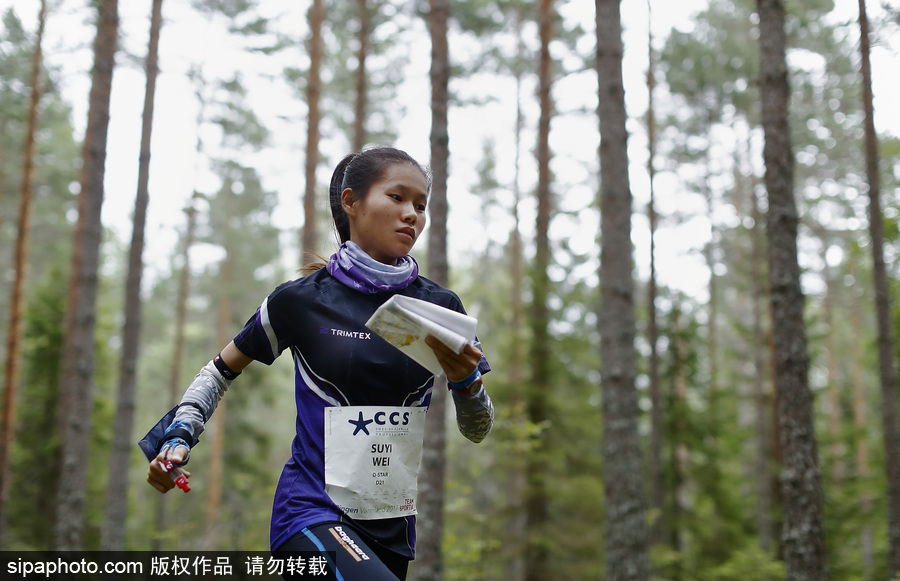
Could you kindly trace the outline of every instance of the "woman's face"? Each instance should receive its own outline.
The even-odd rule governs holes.
[[[418,168],[409,163],[394,163],[387,167],[382,178],[374,183],[365,197],[361,200],[354,196],[352,190],[347,189],[342,192],[342,203],[350,224],[350,239],[357,244],[374,259],[387,264],[395,264],[398,259],[408,254],[425,227],[428,195],[426,178]]]

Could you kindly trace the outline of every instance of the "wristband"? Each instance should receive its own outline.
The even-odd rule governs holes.
[[[189,449],[193,447],[189,442],[193,440],[193,437],[189,430],[180,427],[176,427],[167,431],[161,439],[159,445],[160,451],[170,440],[179,439],[183,441],[185,446],[187,446]]]
[[[476,365],[475,370],[470,375],[463,379],[458,381],[447,380],[448,386],[451,390],[458,391],[463,391],[470,387],[475,382],[480,379],[480,371]]]
[[[188,452],[186,456],[178,465],[186,465],[190,458],[190,447],[186,441],[181,437],[177,435],[174,435],[160,445],[159,453],[162,453],[167,450],[173,451],[180,446],[184,446],[188,448]],[[163,457],[168,458],[169,451]]]
[[[222,375],[226,379],[230,381],[234,379],[240,375],[240,371],[236,372],[230,369],[221,358],[221,353],[215,357],[213,361],[215,367]]]

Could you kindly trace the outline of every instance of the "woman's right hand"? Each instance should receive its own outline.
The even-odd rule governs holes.
[[[164,446],[157,456],[150,464],[148,472],[147,482],[162,493],[165,493],[175,487],[175,480],[170,472],[166,469],[164,465],[166,461],[170,461],[179,468],[186,478],[189,478],[190,473],[182,468],[180,468],[180,464],[185,460],[189,452],[189,448],[184,445],[180,445],[173,448]]]

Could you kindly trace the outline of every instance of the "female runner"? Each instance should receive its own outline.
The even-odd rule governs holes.
[[[295,368],[296,434],[275,493],[269,542],[273,553],[317,552],[327,557],[339,580],[405,580],[409,561],[414,558],[417,473],[422,449],[425,416],[434,388],[450,387],[460,433],[477,444],[492,428],[493,406],[480,377],[491,369],[476,342],[457,354],[432,337],[426,339],[444,372],[436,376],[364,327],[376,309],[395,293],[424,300],[463,313],[464,309],[458,295],[418,275],[418,265],[409,253],[425,227],[430,178],[424,168],[405,152],[390,147],[375,147],[343,158],[333,173],[329,193],[332,216],[342,246],[326,263],[307,268],[307,276],[280,285],[264,301],[237,336],[200,371],[184,395],[174,420],[160,441],[159,454],[149,467],[148,482],[164,494],[175,486],[162,463],[186,464],[190,450],[230,384],[253,359],[269,366],[283,350],[290,349]]]

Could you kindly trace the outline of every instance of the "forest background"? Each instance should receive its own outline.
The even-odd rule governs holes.
[[[593,3],[573,1],[556,3],[553,87],[551,240],[547,416],[536,422],[523,411],[520,391],[532,332],[513,315],[532,298],[533,269],[516,276],[513,240],[521,234],[526,264],[536,253],[539,29],[533,2],[453,2],[449,50],[451,64],[449,216],[451,284],[474,315],[494,369],[487,381],[499,413],[490,440],[474,448],[448,428],[443,574],[446,579],[524,579],[525,550],[535,544],[551,556],[555,578],[603,578],[603,495],[599,375],[599,175]],[[647,113],[649,42],[656,57],[655,265],[659,361],[664,398],[663,501],[648,514],[666,530],[653,545],[654,570],[660,578],[721,579],[780,578],[777,484],[768,519],[758,519],[757,421],[772,404],[766,320],[753,282],[763,273],[753,250],[765,201],[757,87],[758,44],[754,3],[710,1],[664,6],[622,3],[637,293],[645,296],[651,272]],[[132,443],[140,437],[277,283],[292,277],[300,263],[307,134],[309,3],[204,1],[164,4],[150,174],[145,277],[141,291],[144,314]],[[838,579],[886,579],[888,547],[874,311],[871,286],[856,3],[844,1],[789,2],[791,101],[803,283],[831,572]],[[52,546],[60,438],[55,435],[69,254],[79,183],[80,145],[86,126],[97,15],[93,2],[50,2],[43,51],[44,88],[37,141],[34,211],[21,372],[4,548],[41,550]],[[146,462],[132,445],[127,491],[127,549],[266,549],[272,492],[292,436],[291,365],[284,357],[272,369],[250,368],[227,397],[222,461],[230,467],[220,484],[208,481],[213,446],[199,446],[193,457],[192,494],[160,498],[144,481]],[[88,487],[84,502],[84,548],[100,547],[107,497],[115,418],[127,258],[136,188],[151,2],[121,2],[107,152]],[[392,142],[427,163],[431,125],[427,7],[414,3],[371,3],[366,142]],[[3,285],[12,285],[30,64],[40,1],[1,1],[0,264]],[[325,10],[317,174],[318,253],[333,251],[324,199],[331,168],[353,145],[355,52],[360,28],[353,3],[340,3]],[[887,267],[897,297],[900,157],[898,2],[871,5],[875,106],[880,143]],[[549,515],[538,531],[526,528],[519,477],[534,454],[545,455],[553,481]],[[641,434],[650,454],[649,308],[638,299]],[[11,293],[0,292],[0,333],[6,345]],[[189,290],[184,327],[176,314],[185,264]],[[777,481],[777,444],[772,443],[772,481]],[[425,248],[415,252],[428,276]]]

